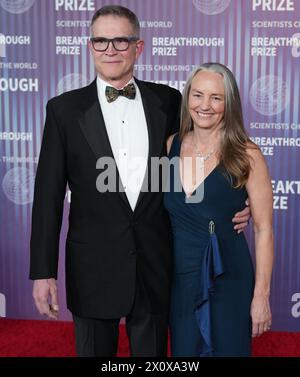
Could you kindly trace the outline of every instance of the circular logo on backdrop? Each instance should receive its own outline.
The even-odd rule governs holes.
[[[11,13],[15,14],[19,14],[25,12],[32,6],[35,1],[36,0],[0,0],[0,6],[5,10]]]
[[[229,5],[231,1],[232,0],[193,0],[193,3],[196,8],[201,12],[207,15],[215,15],[223,12]]]
[[[16,204],[24,205],[33,202],[33,194],[35,175],[32,171],[26,168],[22,167],[17,167],[9,170],[5,175],[3,179],[2,185],[4,193],[8,199]]]
[[[254,82],[250,90],[250,100],[251,104],[256,111],[264,115],[273,115],[278,114],[284,110],[287,106],[289,102],[289,89],[287,85],[280,77],[276,76],[268,75],[260,78]]]
[[[84,75],[75,73],[73,73],[65,76],[60,80],[57,86],[57,90],[56,91],[58,95],[64,93],[64,92],[80,88],[85,86],[89,84],[89,80]]]

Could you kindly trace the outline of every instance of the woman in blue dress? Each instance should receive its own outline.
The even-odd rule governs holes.
[[[251,142],[244,129],[241,102],[235,78],[228,68],[218,63],[207,63],[200,66],[191,76],[187,82],[183,96],[180,133],[170,136],[167,144],[171,168],[170,173],[169,190],[165,194],[165,206],[170,216],[172,226],[174,243],[174,270],[172,286],[170,318],[171,346],[172,356],[251,356],[251,337],[258,336],[271,328],[271,314],[269,302],[270,285],[273,261],[273,246],[272,213],[273,203],[271,183],[264,157],[257,146]],[[236,212],[243,208],[247,197],[249,197],[255,235],[255,251],[256,267],[254,272],[251,256],[243,233],[237,233],[233,228],[231,219]]]

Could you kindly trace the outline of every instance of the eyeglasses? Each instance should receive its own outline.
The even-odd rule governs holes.
[[[111,42],[115,50],[120,51],[125,51],[129,48],[129,44],[134,41],[138,41],[139,39],[140,38],[134,36],[132,37],[118,37],[110,39],[109,38],[97,37],[91,37],[90,40],[92,44],[94,49],[97,51],[102,52],[106,51],[108,47],[110,42]]]

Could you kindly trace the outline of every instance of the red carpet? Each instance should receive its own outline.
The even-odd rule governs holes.
[[[71,322],[40,321],[22,320],[12,320],[0,318],[0,357],[11,356],[20,357],[18,356],[29,357],[70,357],[75,356],[75,352],[73,326]],[[253,356],[296,357],[300,357],[300,333],[274,332],[268,332],[253,341]],[[128,344],[124,325],[121,325],[119,343],[118,356],[129,356]]]

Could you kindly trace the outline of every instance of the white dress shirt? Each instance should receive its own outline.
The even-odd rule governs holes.
[[[126,85],[133,82],[136,89],[136,95],[135,99],[129,99],[123,96],[119,96],[116,100],[110,103],[106,101],[105,92],[106,86],[112,86],[97,76],[97,87],[98,97],[102,111],[111,147],[119,172],[120,178],[132,210],[134,210],[145,175],[149,150],[148,132],[146,120],[140,92],[133,78]]]

